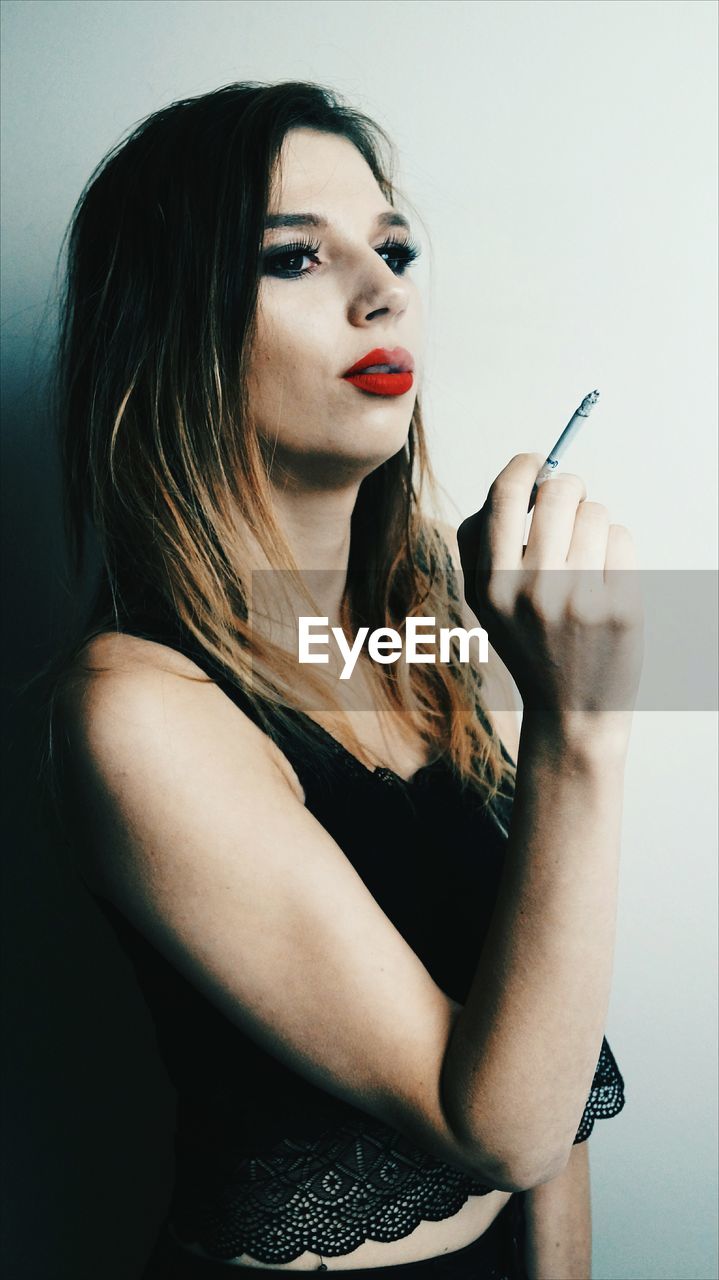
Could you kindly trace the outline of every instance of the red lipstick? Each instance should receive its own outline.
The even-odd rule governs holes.
[[[370,351],[347,370],[343,377],[359,389],[374,395],[393,396],[405,394],[413,384],[414,361],[410,353],[404,349],[399,347],[394,349],[376,348]]]

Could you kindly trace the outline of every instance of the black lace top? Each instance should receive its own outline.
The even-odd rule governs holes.
[[[131,959],[157,1030],[159,1049],[178,1095],[175,1186],[168,1219],[184,1242],[196,1242],[218,1260],[248,1254],[266,1264],[288,1263],[308,1250],[332,1257],[349,1253],[366,1240],[390,1242],[410,1234],[423,1219],[437,1221],[455,1214],[471,1195],[483,1195],[494,1189],[419,1148],[379,1120],[316,1087],[261,1048],[184,978],[107,899],[94,895]],[[459,786],[443,760],[424,767],[407,783],[386,767],[371,771],[322,729],[333,753],[330,773],[322,773],[280,741],[305,791],[307,807],[335,839],[382,908],[444,992],[461,1003],[465,1002],[488,927],[501,875],[511,803],[500,801],[494,820]],[[623,1081],[606,1038],[575,1142],[587,1140],[596,1119],[615,1116],[624,1106]],[[145,619],[122,629],[167,642],[191,656],[250,715],[254,710],[192,642],[162,633]]]

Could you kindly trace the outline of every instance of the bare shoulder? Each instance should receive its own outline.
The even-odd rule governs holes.
[[[282,774],[302,804],[305,794],[290,762],[268,735],[210,679],[194,661],[173,647],[127,633],[107,631],[92,638],[79,653],[65,683],[60,707],[67,739],[81,765],[121,766],[124,753],[177,751],[182,738],[204,746],[208,760],[226,752],[239,761],[246,757],[264,761]]]
[[[521,723],[521,700],[513,678],[490,642],[485,682],[488,714],[510,756],[516,762],[518,754]],[[448,522],[435,521],[434,525],[446,543],[455,573],[461,576],[462,570],[456,529]],[[462,597],[463,626],[468,629],[477,625],[478,619]]]
[[[141,698],[155,688],[160,688],[168,676],[171,681],[195,680],[199,683],[210,683],[207,676],[185,655],[169,646],[124,632],[106,631],[93,636],[76,655],[63,686],[63,711],[69,716],[86,718],[90,707],[93,711],[120,698]]]

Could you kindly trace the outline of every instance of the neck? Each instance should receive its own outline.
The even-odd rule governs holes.
[[[265,572],[253,575],[251,594],[255,624],[262,630],[268,627],[276,643],[287,642],[295,650],[299,616],[327,617],[329,626],[340,625],[340,610],[345,591],[351,538],[351,521],[360,483],[356,480],[343,487],[328,488],[306,487],[293,476],[293,481],[282,486],[271,480],[272,498],[278,523],[289,544],[301,581],[294,574]],[[307,600],[301,590],[302,585],[311,593],[312,601]]]
[[[289,543],[299,570],[334,570],[341,598],[349,557],[351,520],[360,485],[355,482],[342,489],[310,489],[297,486],[280,488],[272,484],[273,499],[279,522]]]

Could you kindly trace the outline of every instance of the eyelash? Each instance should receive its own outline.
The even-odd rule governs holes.
[[[402,241],[390,238],[378,247],[377,253],[387,252],[392,249],[400,251],[392,254],[393,258],[402,264],[400,275],[420,256],[421,251],[418,245],[414,240]],[[318,242],[298,241],[282,247],[281,250],[271,252],[264,256],[265,267],[271,266],[276,262],[284,258],[302,255],[314,256],[318,253],[320,246]],[[312,273],[310,267],[305,269],[274,277],[280,279],[299,279]]]

